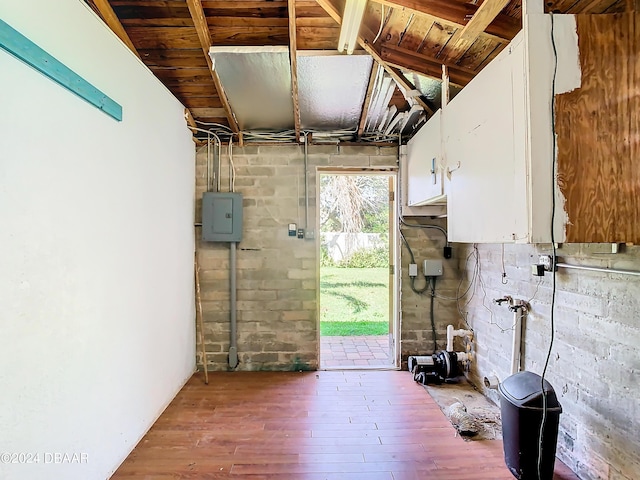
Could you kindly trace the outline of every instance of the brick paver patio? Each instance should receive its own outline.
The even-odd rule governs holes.
[[[321,361],[320,368],[322,369],[364,367],[374,367],[378,368],[385,367],[392,367],[392,359],[389,358],[389,335],[381,335],[379,336],[321,336],[321,353],[320,357]]]

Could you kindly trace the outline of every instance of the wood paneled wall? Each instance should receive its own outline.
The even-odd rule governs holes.
[[[582,87],[573,91],[556,97],[556,128],[558,147],[558,177],[560,189],[566,200],[565,206],[570,222],[567,226],[567,242],[625,242],[640,243],[640,13],[628,13],[611,15],[576,15],[582,73]]]

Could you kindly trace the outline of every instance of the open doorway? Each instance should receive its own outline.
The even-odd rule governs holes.
[[[319,193],[318,211],[320,240],[319,270],[320,280],[319,324],[320,330],[320,369],[361,368],[395,368],[397,364],[398,321],[397,316],[397,291],[395,269],[396,247],[395,230],[395,194],[396,174],[388,171],[380,172],[359,170],[355,171],[318,171]]]

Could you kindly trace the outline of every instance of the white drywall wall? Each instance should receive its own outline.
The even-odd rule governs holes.
[[[123,121],[119,123],[0,49],[0,262],[0,477],[4,480],[105,479],[115,470],[194,370],[193,239],[194,149],[183,118],[183,107],[80,0],[25,0],[18,2],[0,1],[0,17],[123,106]]]

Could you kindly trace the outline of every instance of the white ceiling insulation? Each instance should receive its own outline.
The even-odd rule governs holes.
[[[385,72],[383,68],[378,65],[374,72],[375,80],[372,96],[365,126],[365,131],[369,133],[378,132],[382,131],[393,113],[388,106],[394,92],[396,85],[392,78]]]
[[[290,69],[289,50],[286,46],[275,46],[259,47],[252,46],[248,47],[211,47],[209,53],[241,130],[285,130],[294,128],[293,105]]]
[[[209,53],[238,122],[241,130],[288,130],[294,128],[293,107],[289,53],[288,46],[263,47],[211,47]],[[297,59],[298,67],[298,94],[302,129],[331,132],[357,129],[374,59],[367,55],[342,55],[332,51],[299,51]]]
[[[406,122],[407,115],[403,113],[403,119],[396,118],[397,109],[388,107],[396,86],[391,77],[380,67],[373,68],[373,58],[365,54],[345,55],[332,51],[299,51],[297,59],[298,71],[298,95],[302,130],[342,135],[353,134],[357,131],[370,77],[374,74],[374,85],[365,130],[369,134],[388,134],[402,129]],[[210,55],[240,127],[243,131],[288,131],[294,128],[293,106],[289,52],[287,46],[270,46],[266,47],[210,47]],[[432,88],[430,97],[439,95],[439,85],[427,85]],[[424,92],[422,79],[413,78],[419,89]]]
[[[442,81],[431,78],[411,72],[407,72],[403,71],[403,76],[419,90],[423,97],[428,100],[437,108],[441,108],[441,93]],[[450,99],[453,99],[461,89],[454,85],[450,85]]]
[[[301,125],[303,129],[328,131],[347,130],[353,131],[357,130],[372,68],[373,60],[369,55],[361,55],[319,54],[315,52],[302,52],[298,53],[297,61],[298,67],[298,92],[300,109]]]

